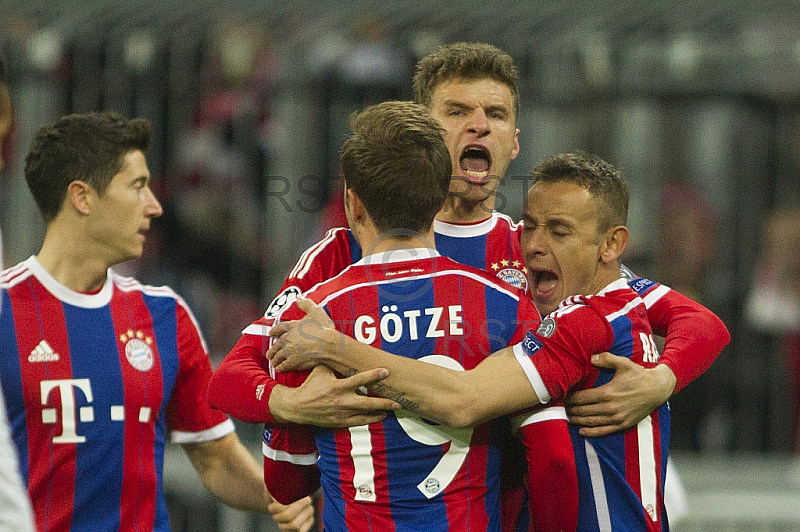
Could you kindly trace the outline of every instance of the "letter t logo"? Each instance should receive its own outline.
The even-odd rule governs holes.
[[[42,381],[40,383],[42,405],[46,405],[52,390],[58,387],[61,401],[61,410],[62,434],[53,438],[53,443],[81,443],[86,441],[86,437],[77,435],[77,424],[73,386],[82,390],[88,402],[92,402],[93,398],[89,379],[64,379],[60,380]],[[57,413],[55,408],[44,408],[42,412],[42,423],[51,424],[56,422]],[[86,422],[94,420],[93,407],[81,407],[80,412],[80,420]]]

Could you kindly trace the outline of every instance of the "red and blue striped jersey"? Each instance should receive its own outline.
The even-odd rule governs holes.
[[[495,212],[486,220],[472,224],[453,224],[434,220],[435,247],[440,254],[461,263],[489,272],[512,286],[527,291],[528,285],[520,243],[521,226],[513,222],[508,216]],[[278,295],[267,310],[264,317],[255,323],[270,327],[275,316],[299,295],[321,282],[332,278],[362,258],[362,250],[348,228],[335,228],[328,231],[322,240],[305,251],[294,268],[287,277]]]
[[[276,316],[300,295],[318,284],[334,277],[362,258],[362,250],[348,228],[335,228],[328,231],[323,239],[306,250],[286,279],[282,287],[263,315],[244,330],[242,338],[215,370],[209,397],[210,403],[215,407],[241,420],[254,423],[275,421],[268,409],[269,396],[275,384],[260,364],[268,348],[268,334]],[[513,286],[528,291],[528,284],[520,244],[521,226],[513,222],[508,216],[494,212],[487,220],[474,224],[454,224],[434,221],[435,242],[438,253],[458,262],[482,269]]]
[[[269,462],[288,462],[302,467],[317,463],[324,497],[323,520],[325,531],[364,530],[399,531],[407,530],[460,531],[499,530],[499,459],[505,433],[492,422],[466,429],[454,429],[433,424],[400,410],[381,422],[347,429],[280,427],[265,431],[265,478],[269,490],[280,500],[298,499],[315,486],[306,482],[288,483],[286,475],[271,474]],[[305,293],[327,311],[341,332],[387,352],[463,370],[472,369],[491,353],[522,338],[525,331],[538,325],[540,318],[531,300],[521,291],[508,286],[482,271],[462,265],[427,249],[367,256],[338,275]],[[283,385],[298,386],[305,380],[306,373],[275,374],[274,378]],[[296,306],[290,306],[279,318],[290,320],[303,316]]]
[[[644,302],[628,285],[624,278],[610,284],[596,295],[569,297],[554,312],[545,317],[537,330],[528,332],[523,342],[514,346],[514,352],[541,401],[564,397],[569,390],[596,387],[606,383],[613,377],[613,371],[592,367],[591,355],[605,351],[625,357],[647,368],[655,366],[659,356],[647,318]],[[570,427],[578,471],[580,497],[578,530],[651,531],[669,530],[663,503],[663,494],[670,430],[669,407],[665,404],[629,430],[606,437],[588,438],[580,436],[576,427]],[[525,439],[526,430],[525,413],[516,418]]]
[[[436,248],[441,254],[459,262],[488,272],[510,285],[528,291],[527,269],[524,264],[520,242],[522,228],[521,224],[515,223],[508,216],[494,212],[490,218],[481,222],[472,224],[453,224],[434,220],[434,226]]]
[[[211,367],[201,334],[188,307],[171,289],[144,286],[110,271],[100,292],[89,294],[73,292],[54,280],[33,257],[2,273],[2,312],[0,316],[0,375],[12,429],[39,530],[48,531],[170,530],[162,485],[162,473],[166,432],[178,443],[201,442],[218,438],[233,431],[233,424],[224,414],[208,407],[205,400]]]

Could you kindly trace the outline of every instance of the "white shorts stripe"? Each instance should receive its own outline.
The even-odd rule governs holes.
[[[654,522],[658,520],[658,507],[657,488],[658,484],[656,462],[655,458],[652,420],[649,416],[640,421],[637,427],[639,464],[640,472],[640,486],[642,501],[645,512]]]
[[[587,438],[584,443],[589,469],[591,485],[595,503],[598,528],[599,532],[612,532],[610,513],[607,500],[607,495],[604,482],[601,465],[593,446]]]

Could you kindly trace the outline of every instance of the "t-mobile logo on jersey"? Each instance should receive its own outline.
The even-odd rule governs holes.
[[[73,388],[81,390],[89,403],[93,402],[93,397],[89,379],[62,379],[64,380],[41,381],[40,385],[42,405],[47,405],[51,391],[58,388],[60,395],[62,412],[61,412],[62,434],[53,438],[53,443],[81,443],[86,441],[85,437],[77,434],[77,427],[75,398]],[[42,423],[47,424],[57,423],[57,410],[53,408],[43,408],[42,413]],[[80,407],[79,413],[81,422],[90,422],[94,420],[94,408],[90,406]]]
[[[62,430],[61,434],[53,438],[53,443],[84,443],[87,437],[77,434],[77,421],[85,422],[93,422],[95,418],[93,406],[83,406],[76,410],[75,389],[80,390],[84,395],[86,402],[90,403],[94,401],[90,380],[86,379],[62,379],[40,381],[41,403],[45,407],[49,401],[51,393],[57,389],[61,404],[61,420]],[[42,408],[42,424],[55,424],[58,420],[57,408]],[[110,420],[115,421],[124,421],[125,415],[125,408],[121,405],[111,405],[110,410]],[[139,409],[138,421],[143,424],[151,421],[151,408],[144,406]]]

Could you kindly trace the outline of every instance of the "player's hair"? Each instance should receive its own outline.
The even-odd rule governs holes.
[[[75,180],[81,180],[90,185],[102,196],[113,178],[124,167],[124,157],[130,152],[136,150],[146,151],[150,145],[151,129],[149,122],[141,118],[128,119],[117,113],[104,111],[82,114],[73,114],[64,116],[52,124],[40,127],[36,132],[26,159],[24,174],[29,188],[46,223],[51,222],[60,211],[70,183]]]
[[[350,117],[351,136],[345,141],[341,151],[341,163],[346,187],[353,190],[362,202],[379,232],[401,229],[424,233],[429,230],[435,216],[442,206],[447,195],[451,176],[451,158],[443,137],[443,129],[424,106],[404,101],[389,101],[368,107]]]
[[[586,189],[597,201],[598,232],[602,233],[613,226],[626,225],[629,199],[629,187],[616,168],[597,156],[580,151],[557,154],[546,158],[537,164],[532,173],[533,184],[540,182],[550,183],[557,182],[567,182],[576,184]]]
[[[413,82],[413,89],[416,102],[430,107],[434,91],[441,83],[457,80],[478,80],[489,78],[504,84],[511,90],[514,116],[518,115],[519,105],[518,71],[509,55],[495,46],[484,43],[457,42],[443,45],[433,52],[422,58],[417,64]]]

